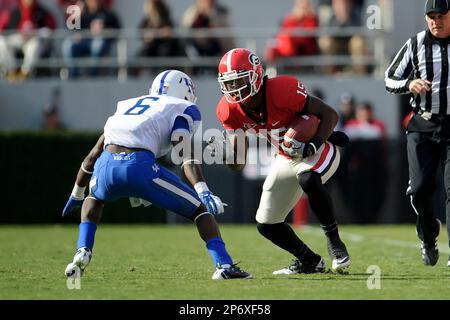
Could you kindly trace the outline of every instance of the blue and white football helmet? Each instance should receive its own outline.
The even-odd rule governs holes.
[[[150,89],[150,94],[155,96],[160,95],[165,95],[189,101],[196,104],[197,99],[195,87],[192,80],[189,76],[182,72],[177,70],[166,70],[157,75],[157,76],[154,80]]]

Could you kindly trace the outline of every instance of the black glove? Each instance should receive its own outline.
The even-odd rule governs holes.
[[[316,136],[316,137],[312,139],[309,143],[306,143],[303,149],[302,156],[302,158],[306,158],[312,156],[317,152],[324,142],[324,140],[320,137]]]
[[[349,144],[350,140],[348,136],[343,132],[339,131],[334,131],[327,140],[333,144],[339,147],[345,147]]]

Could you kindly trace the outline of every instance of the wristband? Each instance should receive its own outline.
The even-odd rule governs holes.
[[[315,148],[317,149],[316,151],[317,153],[317,151],[322,145],[324,143],[324,139],[318,136],[314,137],[311,141],[313,143]]]
[[[86,187],[81,187],[79,186],[75,183],[74,187],[72,191],[71,195],[78,200],[79,199],[84,199],[84,195]]]
[[[192,163],[197,164],[201,164],[201,161],[200,161],[196,159],[188,159],[184,160],[181,166],[182,169],[186,164],[190,164]]]
[[[195,192],[196,190],[197,194],[200,194],[202,192],[209,191],[209,189],[206,183],[207,182],[201,181],[201,182],[197,182],[194,186]]]
[[[84,173],[92,175],[90,174],[94,174],[93,173],[92,171],[88,171],[84,166],[84,164],[82,161],[81,165],[81,169]]]

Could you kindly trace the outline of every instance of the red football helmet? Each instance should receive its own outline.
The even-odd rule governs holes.
[[[263,81],[263,69],[261,63],[261,61],[257,55],[246,49],[242,48],[236,48],[227,52],[222,58],[218,67],[218,81],[220,85],[222,93],[224,94],[227,101],[231,103],[241,103],[245,104],[250,98],[259,92]]]

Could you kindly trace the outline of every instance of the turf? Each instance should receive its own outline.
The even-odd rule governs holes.
[[[322,274],[287,276],[274,276],[271,271],[289,264],[291,259],[290,255],[277,248],[258,234],[255,226],[248,225],[240,226],[223,224],[222,234],[235,261],[242,261],[239,266],[253,274],[254,280],[214,281],[210,279],[214,269],[209,255],[195,228],[190,225],[168,226],[142,225],[103,225],[98,228],[93,258],[81,282],[81,290],[68,290],[63,270],[73,256],[77,235],[77,226],[0,226],[0,299],[232,299],[269,299],[286,300],[309,299],[450,299],[450,268],[446,266],[449,252],[444,228],[440,239],[441,258],[435,267],[426,267],[422,264],[413,226],[342,226],[341,231],[350,253],[353,263],[347,274],[334,274],[330,272]],[[307,243],[330,263],[323,234],[316,226],[296,230]],[[368,277],[367,268],[376,264],[381,270],[381,289],[369,290],[367,286]]]

